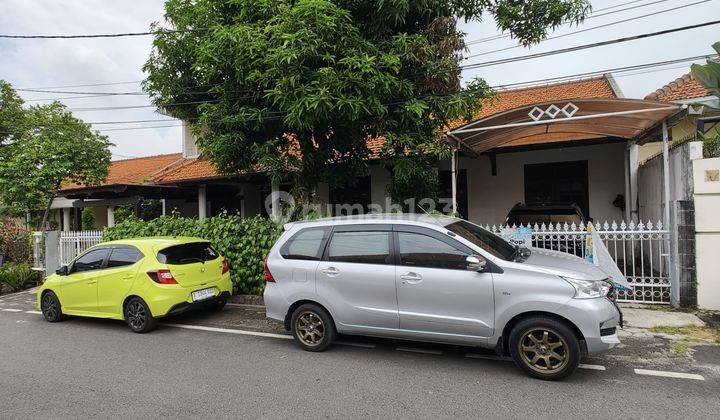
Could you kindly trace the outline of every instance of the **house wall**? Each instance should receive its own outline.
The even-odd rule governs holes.
[[[638,170],[638,216],[641,221],[662,221],[663,215],[663,156],[660,154],[641,164]],[[670,201],[681,200],[692,200],[693,191],[692,160],[702,158],[702,142],[688,142],[672,148],[669,154],[670,182]]]
[[[698,159],[692,162],[693,170],[695,210],[695,234],[697,281],[697,294],[698,306],[703,309],[720,310],[720,260],[717,255],[720,248],[720,201],[720,158],[711,158],[707,159]]]
[[[483,224],[499,224],[504,222],[508,212],[516,203],[524,201],[524,164],[588,160],[589,205],[590,216],[599,221],[623,220],[623,213],[611,204],[618,194],[625,194],[625,143],[618,143],[543,150],[497,154],[497,176],[492,176],[490,161],[486,155],[475,158],[460,158],[458,168],[467,170],[469,220]],[[390,174],[380,166],[372,166],[371,170],[372,184],[371,191],[372,203],[385,207]],[[438,164],[439,170],[450,170],[450,161],[443,161]]]
[[[499,224],[503,223],[509,211],[516,203],[525,201],[524,180],[524,164],[588,160],[589,216],[598,221],[623,220],[622,212],[611,204],[618,194],[625,194],[625,143],[618,143],[511,153],[497,154],[497,175],[492,177],[489,157],[482,156],[476,159],[461,158],[459,168],[468,170],[469,219],[474,222],[484,224]]]

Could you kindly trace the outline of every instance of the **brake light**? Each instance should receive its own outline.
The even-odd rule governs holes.
[[[174,278],[170,270],[165,269],[161,269],[156,271],[151,271],[147,273],[150,278],[155,282],[161,284],[177,284],[177,282]]]
[[[263,268],[264,266],[264,274],[266,282],[275,282],[275,280],[270,271],[268,267],[268,260],[269,254],[264,261]]]
[[[222,274],[224,274],[228,272],[230,268],[230,265],[228,260],[223,260],[222,265]]]

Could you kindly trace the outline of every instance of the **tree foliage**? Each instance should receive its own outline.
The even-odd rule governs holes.
[[[720,98],[720,62],[709,59],[705,65],[695,64],[691,65],[692,76],[704,86],[707,88],[709,93]],[[717,42],[712,46],[719,55],[720,53],[720,42]]]
[[[260,163],[278,177],[291,167],[296,187],[308,193],[320,181],[335,186],[345,185],[367,170],[367,159],[371,154],[365,140],[378,137],[387,141],[380,152],[381,161],[393,173],[393,180],[402,182],[426,169],[428,158],[441,157],[448,150],[437,142],[448,122],[473,116],[491,89],[479,78],[462,85],[460,77],[464,34],[457,29],[457,19],[478,20],[486,15],[525,45],[544,39],[549,28],[582,18],[590,8],[586,0],[333,0],[167,0],[165,19],[176,31],[159,31],[155,38],[153,51],[144,68],[150,74],[144,85],[157,103],[179,118],[192,122],[201,151],[225,174],[236,174]]]
[[[47,219],[50,203],[63,182],[87,185],[96,185],[106,178],[110,159],[109,142],[107,138],[91,130],[90,126],[75,118],[59,101],[48,105],[38,105],[23,109],[18,113],[10,113],[10,119],[0,121],[0,126],[7,125],[13,133],[2,146],[2,153],[0,157],[0,200],[12,213],[23,214],[28,211],[45,208],[44,223]],[[22,121],[22,125],[12,125],[18,120]]]

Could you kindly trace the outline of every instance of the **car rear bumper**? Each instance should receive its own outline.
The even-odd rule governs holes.
[[[169,315],[172,310],[174,314],[184,311],[176,308],[183,308],[187,306],[191,307],[196,304],[205,304],[214,299],[221,299],[221,295],[229,297],[232,291],[232,285],[229,275],[224,275],[221,279],[204,285],[191,288],[178,285],[151,285],[155,290],[149,291],[143,297],[148,305],[154,317],[161,317]],[[195,303],[192,298],[192,292],[207,288],[215,288],[215,295],[209,298]]]
[[[171,307],[165,316],[169,316],[176,315],[180,314],[192,309],[199,308],[207,306],[216,304],[221,301],[229,299],[231,295],[230,292],[224,291],[217,295],[208,299],[202,301],[196,302],[185,302],[179,303]]]

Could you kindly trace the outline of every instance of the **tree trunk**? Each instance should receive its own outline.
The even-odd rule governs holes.
[[[54,200],[54,193],[49,200],[45,209],[41,224],[40,225],[40,229],[43,233],[44,232],[49,229],[46,229],[46,225],[49,214],[53,200]]]
[[[46,225],[52,203],[60,187],[59,181],[52,193],[46,207],[40,227],[39,227],[42,232],[46,232]]]

